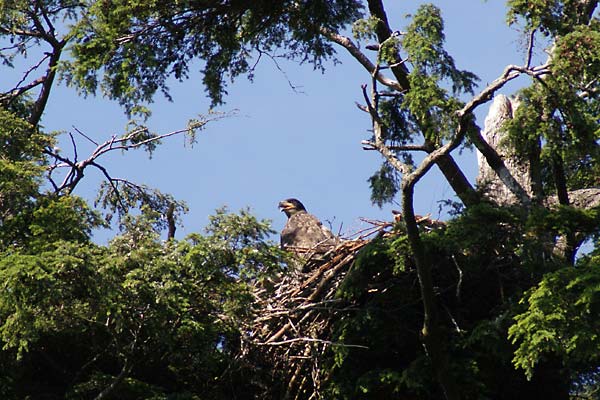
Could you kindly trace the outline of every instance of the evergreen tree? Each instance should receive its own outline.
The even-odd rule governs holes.
[[[298,392],[298,398],[537,398],[596,398],[598,389],[599,236],[600,30],[595,0],[508,0],[508,24],[520,24],[530,35],[523,65],[508,65],[497,80],[481,88],[474,73],[460,69],[445,48],[443,12],[433,4],[422,5],[400,32],[389,24],[382,1],[201,1],[152,2],[148,1],[0,1],[0,36],[8,42],[0,56],[8,68],[34,44],[40,47],[45,73],[28,81],[30,70],[19,84],[0,93],[0,338],[0,394],[5,398],[256,398],[271,384],[278,388],[288,384],[280,374],[253,370],[257,360],[241,357],[257,306],[252,288],[273,286],[285,269],[285,255],[268,240],[269,225],[244,211],[234,215],[219,209],[204,232],[179,241],[173,238],[176,218],[186,207],[168,194],[113,178],[97,158],[114,149],[142,148],[154,152],[162,136],[137,123],[121,137],[100,145],[84,162],[61,154],[40,122],[57,76],[85,94],[102,94],[121,103],[129,116],[148,116],[149,105],[158,90],[168,96],[167,78],[193,79],[189,65],[202,59],[202,81],[214,106],[225,101],[226,79],[253,74],[253,56],[283,48],[286,56],[322,68],[338,47],[350,53],[372,77],[372,85],[363,87],[364,109],[374,128],[362,145],[381,154],[382,166],[369,180],[375,205],[401,198],[403,211],[393,231],[363,247],[335,295],[351,312],[332,313],[328,343],[341,343],[322,352],[321,368],[295,379],[321,381],[320,392]],[[441,227],[425,226],[414,213],[414,189],[435,164],[459,198],[454,217]],[[72,194],[87,168],[98,168],[107,179],[99,194],[100,211]],[[474,147],[481,153],[481,178],[477,186],[468,181],[451,153],[462,146]],[[94,245],[90,232],[116,213],[122,230],[107,246]],[[525,74],[532,84],[510,98],[498,95],[506,83]],[[531,55],[538,35],[550,43],[548,59],[536,66]],[[474,111],[495,98],[488,124],[483,130],[475,124]],[[209,121],[191,121],[185,132],[193,133]],[[58,164],[70,171],[58,181],[53,174]],[[372,58],[361,51],[360,42],[377,51]],[[169,240],[160,241],[160,230],[169,229]],[[343,36],[351,26],[354,38]]]

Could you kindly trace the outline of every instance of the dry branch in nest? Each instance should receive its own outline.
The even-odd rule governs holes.
[[[276,388],[266,385],[264,398],[311,399],[321,398],[322,377],[320,363],[324,354],[330,346],[339,346],[368,348],[354,343],[344,343],[332,341],[333,322],[346,313],[353,309],[353,305],[337,297],[336,292],[356,259],[359,252],[375,237],[395,235],[399,234],[393,230],[394,223],[374,220],[362,219],[370,226],[356,233],[353,239],[340,241],[336,246],[324,254],[314,254],[310,257],[306,257],[306,253],[302,253],[304,266],[284,276],[272,287],[257,286],[254,291],[258,309],[244,344],[244,353],[247,358],[270,372],[274,381],[284,383],[284,387]],[[440,223],[425,217],[419,217],[418,221],[419,225],[432,225]],[[396,215],[395,222],[400,219]]]
[[[334,343],[329,340],[331,328],[330,324],[336,314],[342,312],[347,305],[336,299],[335,293],[360,249],[370,241],[363,239],[357,239],[342,242],[321,257],[312,257],[307,259],[304,266],[298,271],[284,275],[271,291],[264,288],[257,288],[254,293],[260,308],[251,328],[252,334],[248,343],[248,351],[261,359],[280,375],[277,379],[287,383],[287,388],[283,388],[280,396],[285,393],[284,399],[307,398],[312,392],[314,398],[318,398],[320,384],[318,371],[320,356],[329,346],[350,344]]]

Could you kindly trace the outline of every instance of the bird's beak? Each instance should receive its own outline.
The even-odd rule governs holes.
[[[294,206],[292,203],[286,201],[283,201],[279,202],[278,206],[282,212],[286,211],[295,207]]]

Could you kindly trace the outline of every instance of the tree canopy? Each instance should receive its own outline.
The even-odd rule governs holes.
[[[13,68],[17,57],[40,57],[19,83],[0,92],[0,371],[0,394],[6,399],[199,398],[404,398],[437,399],[503,398],[594,399],[600,389],[598,319],[600,299],[600,151],[600,25],[594,0],[508,0],[507,22],[525,29],[527,40],[523,65],[507,65],[495,81],[481,85],[475,73],[460,69],[445,47],[443,11],[434,4],[422,4],[403,27],[390,27],[383,1],[129,1],[18,1],[0,1],[0,31],[3,68]],[[381,156],[381,167],[369,180],[374,205],[401,200],[401,211],[378,235],[361,242],[352,258],[345,258],[326,301],[307,303],[296,309],[264,309],[264,296],[276,301],[282,282],[292,282],[302,289],[311,283],[306,276],[292,271],[292,256],[273,243],[270,222],[259,220],[248,211],[216,210],[204,232],[177,239],[174,232],[186,204],[156,189],[115,177],[101,158],[110,151],[136,149],[159,152],[161,141],[178,134],[193,136],[220,115],[189,122],[188,128],[165,134],[153,133],[137,118],[128,131],[96,146],[88,158],[65,154],[55,147],[56,134],[44,130],[43,117],[53,85],[61,78],[82,95],[102,95],[120,103],[131,118],[148,116],[156,92],[169,96],[168,78],[195,80],[189,69],[200,64],[202,83],[213,106],[226,101],[228,82],[242,75],[252,78],[257,61],[275,51],[319,69],[339,51],[346,51],[363,67],[371,84],[362,86],[363,103],[358,106],[373,127],[361,144]],[[457,196],[450,220],[436,223],[414,213],[414,189],[436,165]],[[323,312],[318,337],[299,337],[276,343],[254,341],[272,327],[258,324],[265,312],[289,316],[285,330],[300,332],[303,319],[292,322],[297,312]],[[93,205],[72,193],[92,167],[106,178]],[[452,153],[459,148],[475,148],[480,156],[479,182],[470,182]],[[319,360],[311,370],[294,358],[278,360],[293,370],[291,375],[266,356],[275,344],[284,350],[307,349],[302,358]],[[93,242],[92,230],[116,220],[120,229],[106,246]],[[530,85],[509,97],[499,94],[507,83],[521,76],[530,77]],[[484,127],[477,126],[473,111],[494,100]],[[547,45],[547,60],[536,63],[532,53],[541,35]]]

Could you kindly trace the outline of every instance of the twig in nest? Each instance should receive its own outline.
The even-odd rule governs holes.
[[[332,346],[355,348],[369,349],[368,346],[361,345],[347,344],[325,340],[320,339],[303,337],[304,338],[294,338],[281,341],[277,342],[273,342],[257,343],[257,345],[271,346],[275,346],[294,343],[301,342],[312,342],[321,343]]]

